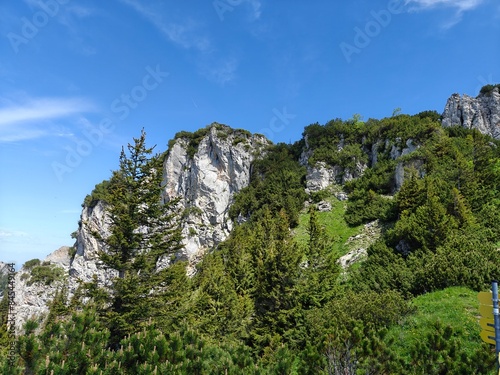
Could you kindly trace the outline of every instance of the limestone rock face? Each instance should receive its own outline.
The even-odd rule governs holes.
[[[185,247],[180,256],[193,264],[203,255],[204,251],[215,246],[228,236],[232,228],[232,223],[227,214],[234,194],[249,184],[252,163],[255,157],[261,155],[268,143],[267,139],[260,135],[252,135],[243,131],[233,130],[225,126],[218,124],[210,127],[206,135],[202,138],[194,155],[188,154],[190,140],[185,138],[178,138],[170,148],[164,164],[164,199],[168,201],[175,198],[180,198],[179,206],[182,211],[182,224],[185,241]]]
[[[489,135],[496,139],[500,138],[500,87],[494,87],[492,91],[486,94],[481,94],[474,98],[467,95],[460,96],[459,94],[453,94],[448,100],[442,115],[442,126],[461,126],[470,129],[474,128],[485,134]]]
[[[70,266],[71,255],[70,254],[70,247],[64,246],[49,255],[45,259],[41,264],[60,268],[63,276],[47,285],[43,282],[36,282],[30,283],[31,275],[31,271],[24,266],[15,274],[14,285],[14,309],[9,317],[15,322],[15,329],[16,333],[21,333],[23,324],[30,318],[36,319],[40,319],[48,312],[48,308],[47,304],[52,300],[56,292],[68,283],[68,273]]]
[[[349,181],[360,177],[368,166],[364,163],[358,161],[353,168],[344,168],[337,165],[332,167],[323,162],[318,162],[310,166],[309,159],[312,153],[306,136],[305,141],[305,146],[299,160],[300,164],[306,166],[307,170],[306,181],[306,192],[308,193],[315,192],[326,189],[329,185],[336,184],[342,185]],[[336,146],[339,151],[343,149],[345,145],[343,140]]]
[[[92,233],[97,232],[100,236],[105,237],[109,236],[109,219],[106,214],[104,202],[99,201],[93,207],[84,206],[81,215],[80,226],[75,244],[76,252],[71,262],[69,270],[69,281],[68,288],[70,295],[74,292],[79,282],[89,282],[93,280],[94,275],[96,275],[99,285],[109,285],[110,281],[117,275],[117,273],[104,267],[98,256],[99,251],[104,250],[104,245],[99,241],[95,237]]]
[[[8,264],[0,261],[0,299],[3,298],[4,290],[8,290],[8,277],[11,266]]]
[[[342,185],[349,181],[362,176],[368,165],[360,162],[356,163],[355,167],[351,169],[343,168],[339,166],[329,166],[323,162],[318,162],[313,166],[309,165],[308,160],[312,153],[308,148],[307,141],[306,146],[301,156],[300,163],[307,166],[306,185],[306,192],[310,193],[319,191],[325,189],[333,184],[337,184]],[[415,151],[420,147],[411,138],[404,142],[398,138],[393,145],[389,140],[379,140],[368,147],[363,148],[372,167],[378,162],[378,158],[379,150],[390,149],[390,156],[394,161]],[[417,160],[410,160],[412,161],[398,162],[395,173],[395,182],[394,191],[400,190],[404,180],[404,167],[411,166],[419,170],[423,164]],[[339,145],[339,151],[343,145]]]
[[[353,264],[367,257],[367,250],[381,235],[382,228],[378,220],[365,224],[361,233],[349,238],[345,244],[350,250],[348,253],[338,259],[338,262],[344,271],[347,269]]]
[[[215,246],[228,236],[232,228],[232,223],[228,216],[228,211],[234,194],[249,184],[252,161],[264,152],[269,141],[263,136],[241,130],[234,130],[224,125],[216,124],[208,128],[193,153],[189,137],[180,137],[170,144],[170,148],[164,163],[164,186],[163,199],[167,201],[179,197],[179,209],[185,247],[178,257],[189,261],[191,273],[205,251]],[[30,271],[23,267],[15,276],[16,307],[13,313],[16,321],[16,332],[20,333],[23,324],[31,317],[42,318],[48,311],[47,305],[53,298],[57,290],[66,287],[70,298],[74,293],[80,282],[91,282],[96,275],[99,285],[104,286],[109,285],[113,278],[117,276],[116,271],[105,268],[98,255],[101,250],[105,250],[103,243],[97,240],[92,233],[97,232],[103,237],[110,236],[109,227],[110,223],[104,203],[100,201],[90,206],[83,206],[80,223],[74,248],[64,247],[49,255],[43,262],[62,269],[64,277],[48,285],[41,283],[28,284]],[[158,268],[168,264],[168,260],[163,264],[158,264]]]

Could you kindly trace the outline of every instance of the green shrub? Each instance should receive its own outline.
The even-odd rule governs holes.
[[[289,146],[284,144],[279,144],[269,148],[267,154],[261,159],[255,161],[253,166],[250,184],[235,195],[234,202],[229,210],[229,216],[233,221],[240,215],[244,217],[252,217],[252,220],[256,220],[261,216],[263,209],[267,208],[275,213],[284,210],[290,222],[291,227],[297,227],[299,213],[307,196],[305,192],[305,177],[306,171],[304,167],[299,165],[298,161],[293,159],[291,155]]]
[[[62,280],[64,274],[63,270],[59,267],[55,265],[48,262],[43,262],[42,264],[34,266],[31,271],[31,275],[27,285],[31,285],[34,283],[40,283],[48,286],[49,285],[56,281]]]
[[[312,192],[310,195],[310,197],[313,203],[318,203],[322,201],[331,196],[331,194],[328,190],[324,189],[326,190],[321,190],[316,192]]]
[[[192,214],[197,215],[195,216],[200,216],[203,212],[199,207],[195,206],[190,206],[185,208],[182,214],[182,218],[185,219],[191,215]]]
[[[232,146],[236,146],[238,144],[242,142],[244,142],[248,139],[238,136],[236,136],[233,141],[232,144]]]
[[[378,194],[371,190],[367,191],[355,190],[349,197],[348,205],[345,215],[345,220],[349,225],[354,226],[369,222],[378,219],[385,221],[390,221],[394,219],[395,213],[395,205],[394,200],[389,197],[385,197]]]
[[[100,184],[96,184],[91,194],[86,196],[82,205],[82,207],[86,207],[91,208],[95,207],[99,201],[106,202],[106,197],[108,193],[108,190],[110,186],[110,180],[103,180]]]
[[[41,263],[39,259],[35,258],[36,259],[32,259],[26,262],[25,261],[24,267],[26,270],[30,270],[34,267],[40,265],[40,263]]]
[[[211,125],[207,126],[207,127],[199,129],[195,132],[181,131],[175,134],[174,140],[179,139],[184,139],[188,141],[187,153],[190,158],[193,158],[197,151],[199,145],[202,140],[210,131]],[[169,142],[169,148],[171,146]]]
[[[71,246],[73,247],[70,247],[69,251],[70,259],[74,259],[75,256],[77,252],[77,247],[75,246]]]
[[[490,96],[495,88],[499,88],[500,90],[500,84],[494,84],[496,85],[488,84],[484,86],[483,86],[480,91],[480,94],[487,96]]]

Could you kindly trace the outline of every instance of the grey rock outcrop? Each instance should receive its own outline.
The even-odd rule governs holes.
[[[368,165],[359,161],[355,165],[355,167],[350,169],[341,167],[337,165],[333,166],[329,166],[324,162],[317,162],[313,166],[309,165],[309,159],[312,153],[308,148],[307,141],[306,146],[301,156],[300,160],[301,164],[307,166],[306,185],[306,193],[315,192],[326,189],[330,186],[335,185],[342,185],[349,181],[362,176]],[[390,159],[396,160],[402,157],[410,154],[417,150],[420,146],[412,139],[407,139],[405,143],[398,137],[393,144],[388,139],[376,141],[368,147],[362,147],[372,168],[377,164],[379,157],[379,150],[389,150]],[[398,191],[401,187],[403,183],[405,175],[405,167],[412,167],[420,170],[423,164],[419,159],[411,160],[399,161],[396,168],[394,179],[394,191]],[[337,198],[342,201],[345,197]],[[342,144],[337,147],[341,150]]]
[[[351,250],[337,260],[344,271],[353,264],[366,258],[367,256],[367,250],[371,244],[373,244],[380,236],[382,232],[382,228],[378,220],[365,224],[361,233],[349,238],[345,245]]]
[[[420,175],[423,176],[424,172],[422,169],[423,161],[419,159],[413,159],[415,160],[404,161],[400,161],[396,166],[394,178],[395,184],[395,190],[398,191],[403,184],[405,176],[405,167],[412,167],[417,170],[420,171]],[[403,156],[408,155],[417,150],[419,147],[414,141],[413,139],[408,139],[403,147],[399,147],[393,146],[390,152],[391,158],[395,160]]]
[[[3,298],[4,290],[8,288],[8,276],[10,272],[12,266],[8,264],[0,261],[0,299]]]
[[[465,95],[453,94],[448,100],[442,115],[442,125],[446,127],[453,126],[461,126],[470,129],[474,128],[485,134],[492,136],[493,138],[500,139],[500,89],[498,86],[493,88],[490,92],[480,94],[475,98]]]
[[[317,204],[317,208],[319,212],[327,212],[332,210],[332,206],[330,202],[326,201],[321,201]]]
[[[247,132],[235,130],[223,125],[217,124],[210,127],[208,132],[200,142],[196,153],[192,156],[188,155],[189,139],[183,138],[177,139],[170,149],[164,164],[164,199],[169,200],[180,197],[180,207],[182,211],[183,233],[185,240],[185,248],[180,256],[194,265],[206,250],[214,247],[228,236],[232,228],[232,223],[228,216],[228,213],[234,194],[249,184],[252,163],[255,157],[262,154],[268,142],[266,138],[260,135],[252,135]]]
[[[249,184],[252,164],[255,158],[265,152],[265,147],[270,143],[265,137],[240,130],[234,130],[224,125],[216,124],[209,127],[197,146],[196,152],[190,155],[190,139],[182,136],[171,143],[169,151],[164,163],[164,200],[179,198],[179,209],[185,247],[177,257],[189,261],[188,271],[192,274],[195,266],[206,251],[214,247],[228,236],[232,228],[228,213],[234,194]],[[48,305],[57,291],[65,287],[70,298],[81,282],[91,282],[95,276],[100,286],[108,286],[118,273],[105,267],[98,255],[101,250],[105,250],[104,246],[93,233],[97,232],[102,237],[109,236],[109,220],[104,203],[99,201],[82,208],[80,224],[76,237],[76,242],[73,248],[63,247],[46,257],[43,263],[62,269],[64,277],[47,285],[36,282],[29,285],[30,271],[23,267],[15,275],[15,309],[13,313],[16,323],[16,332],[20,334],[23,324],[30,318],[42,318],[48,311]],[[166,260],[160,267],[167,265],[170,260]]]
[[[333,166],[329,166],[324,162],[317,162],[313,165],[310,165],[309,160],[312,154],[306,135],[305,142],[305,146],[299,160],[300,164],[306,166],[307,170],[306,181],[306,193],[316,192],[324,189],[333,184],[338,184],[342,185],[349,181],[360,177],[366,169],[368,165],[359,161],[356,162],[354,168],[344,168],[338,165]],[[338,151],[340,151],[345,147],[345,143],[342,139],[337,146]]]
[[[68,273],[70,266],[70,261],[71,257],[70,253],[71,247],[63,246],[46,257],[40,264],[46,266],[52,266],[61,269],[61,273],[62,277],[58,278],[49,284],[42,282],[36,282],[30,283],[31,275],[31,270],[24,266],[15,274],[14,283],[14,308],[10,315],[12,321],[15,321],[15,331],[20,334],[23,324],[29,319],[33,319],[40,320],[48,311],[48,304],[53,298],[57,291],[68,285]]]
[[[93,280],[94,274],[97,278],[97,282],[101,285],[109,285],[110,281],[117,275],[116,271],[105,268],[98,255],[100,250],[105,250],[103,244],[97,240],[93,232],[98,233],[101,237],[105,237],[109,236],[109,219],[106,214],[105,207],[102,201],[98,201],[94,206],[84,206],[81,213],[80,226],[77,236],[75,245],[76,251],[75,255],[71,262],[69,270],[69,285],[68,289],[70,294],[74,292],[79,282],[89,282]]]

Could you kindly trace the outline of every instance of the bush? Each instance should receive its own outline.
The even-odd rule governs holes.
[[[96,184],[91,194],[86,196],[82,205],[82,207],[86,207],[91,208],[95,207],[99,201],[106,202],[106,197],[108,193],[108,190],[110,186],[110,180],[103,180],[100,184]]]
[[[487,96],[490,96],[496,87],[497,88],[500,90],[500,84],[493,85],[489,84],[488,84],[484,86],[483,86],[480,91],[480,94]]]
[[[393,220],[395,216],[395,205],[394,200],[389,197],[384,197],[370,190],[368,192],[357,190],[350,195],[347,209],[345,215],[345,219],[348,224],[352,226],[356,226],[365,223],[378,219],[385,221]]]
[[[230,208],[229,213],[230,218],[234,220],[240,215],[244,217],[252,217],[252,220],[256,220],[261,216],[263,209],[267,208],[273,212],[278,212],[284,209],[292,227],[298,226],[298,215],[303,206],[304,202],[307,198],[305,191],[305,176],[306,172],[305,168],[299,165],[298,161],[294,160],[290,153],[289,146],[284,144],[279,144],[270,148],[264,158],[255,161],[253,166],[250,184],[235,195],[234,202]]]
[[[40,283],[46,285],[50,285],[55,281],[62,280],[64,274],[61,268],[55,265],[48,262],[43,262],[42,264],[34,266],[31,272],[31,276],[27,283],[29,286],[35,283]]]
[[[313,203],[318,203],[324,200],[332,195],[328,190],[319,190],[321,191],[313,192],[309,195]]]
[[[202,140],[208,133],[212,125],[207,126],[207,127],[199,129],[195,132],[181,131],[175,134],[174,140],[179,139],[184,139],[188,141],[187,153],[190,158],[193,158],[197,151],[199,145]],[[169,145],[170,147],[170,142]]]
[[[40,263],[41,263],[39,259],[35,258],[36,259],[32,259],[26,262],[25,261],[24,268],[27,270],[29,270],[36,266],[40,265]]]

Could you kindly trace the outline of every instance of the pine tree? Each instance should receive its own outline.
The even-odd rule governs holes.
[[[146,133],[142,130],[140,139],[134,138],[134,144],[128,144],[128,155],[122,148],[119,171],[113,172],[105,198],[106,207],[110,223],[109,228],[110,234],[107,238],[95,234],[104,244],[105,250],[100,253],[100,258],[106,266],[117,271],[118,277],[114,279],[110,298],[111,302],[107,315],[111,336],[111,345],[117,345],[121,337],[135,329],[157,313],[154,308],[164,289],[163,278],[166,269],[157,270],[158,262],[172,256],[182,247],[181,242],[182,238],[180,228],[176,222],[176,200],[162,201],[162,155],[153,155],[153,148],[146,148]]]
[[[299,345],[302,321],[298,290],[299,274],[299,267],[303,257],[303,252],[290,235],[289,222],[284,210],[280,211],[276,218],[272,217],[269,210],[264,208],[262,218],[255,226],[256,239],[254,255],[255,281],[254,299],[255,309],[255,320],[253,330],[253,338],[263,348],[268,345],[274,346],[283,341],[288,342],[294,345]]]
[[[9,302],[7,293],[5,293],[0,301],[0,355],[6,354],[7,352],[9,341],[7,326]]]
[[[336,262],[335,254],[332,253],[332,241],[327,236],[324,228],[320,225],[316,208],[311,205],[309,224],[308,229],[309,239],[306,251],[307,262],[302,268],[302,301],[304,308],[320,307],[334,296],[336,281],[340,271],[340,267]]]

